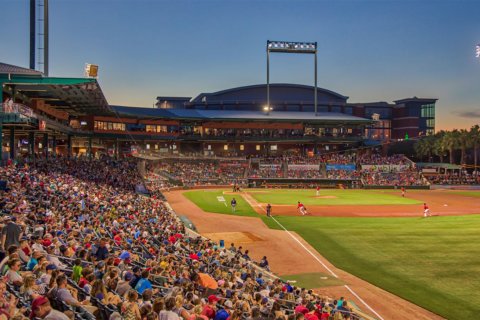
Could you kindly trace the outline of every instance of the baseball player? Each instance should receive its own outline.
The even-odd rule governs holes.
[[[430,212],[429,207],[425,202],[424,204],[424,218],[428,217],[429,215],[430,217]]]
[[[299,201],[298,200],[297,208],[302,215],[303,216],[308,214],[306,207]]]
[[[406,191],[405,187],[403,187],[401,188],[402,196],[403,197],[405,197]]]
[[[236,202],[235,198],[232,198],[231,203],[232,213],[235,213],[236,211],[236,206],[237,202]]]
[[[266,209],[267,217],[271,217],[271,213],[272,207],[270,204],[267,204]]]
[[[316,196],[319,196],[320,188],[318,185],[316,188]]]

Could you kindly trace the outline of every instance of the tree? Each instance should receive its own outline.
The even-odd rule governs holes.
[[[428,157],[428,161],[431,162],[432,155],[434,150],[434,137],[432,136],[426,136],[428,137],[424,137],[416,142],[414,146],[414,150],[416,154],[417,157],[423,161],[423,159],[426,155]]]
[[[437,132],[434,137],[434,142],[433,153],[440,158],[440,162],[443,163],[444,161],[444,157],[446,154],[447,149],[443,140],[446,133],[446,132],[442,130],[438,132]]]
[[[455,129],[451,131],[446,132],[442,139],[442,143],[444,146],[449,152],[450,163],[453,164],[454,162],[454,150],[458,148],[459,142],[459,131]]]
[[[474,166],[476,171],[478,172],[477,166],[478,162],[478,153],[480,146],[480,126],[478,125],[474,125],[476,126],[472,126],[469,132],[469,133],[471,137],[471,144],[473,148],[474,160]]]
[[[470,147],[471,143],[471,135],[469,131],[465,129],[460,129],[462,130],[457,131],[457,140],[460,146],[461,152],[461,159],[460,164],[464,165],[466,162],[466,149]]]

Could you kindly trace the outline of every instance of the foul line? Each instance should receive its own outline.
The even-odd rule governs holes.
[[[300,241],[289,231],[277,220],[272,216],[271,218],[285,231],[306,251],[317,261],[333,276],[338,279],[339,277],[325,264],[313,253]],[[349,291],[361,302],[372,312],[381,320],[385,320],[371,307],[356,293],[347,285],[343,286]],[[250,205],[255,206],[255,205],[262,209],[262,210],[266,212],[265,208],[263,208],[259,203],[253,204],[247,197],[243,197]]]

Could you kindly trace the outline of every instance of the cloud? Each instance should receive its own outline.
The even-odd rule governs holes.
[[[457,115],[464,118],[480,118],[480,110],[475,110],[477,111],[461,111],[453,112]]]

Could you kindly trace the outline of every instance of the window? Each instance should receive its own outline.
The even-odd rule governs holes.
[[[243,151],[244,151],[244,145],[242,145],[244,144],[240,145],[240,150]]]
[[[421,108],[421,117],[430,118],[434,118],[435,116],[435,104],[429,104],[425,105],[422,105]]]
[[[226,143],[224,146],[224,150],[227,151],[228,150],[228,146]]]
[[[126,129],[126,125],[123,123],[116,123],[99,121],[95,121],[94,124],[94,130],[108,130],[113,131],[111,130],[120,131],[125,131]]]
[[[272,150],[270,151],[277,151],[277,145],[271,145],[270,149]]]
[[[256,151],[260,151],[260,145],[256,145]]]
[[[344,107],[344,113],[347,114],[352,115],[353,113],[353,108],[351,107]]]

